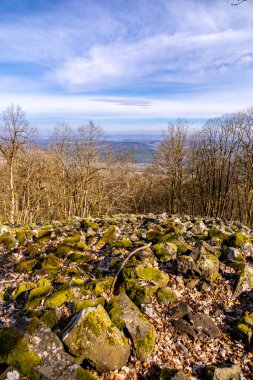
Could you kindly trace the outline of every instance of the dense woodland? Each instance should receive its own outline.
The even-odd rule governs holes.
[[[15,223],[27,223],[43,220],[59,220],[72,218],[76,216],[82,217],[121,213],[153,213],[186,214],[235,219],[253,226],[253,108],[207,121],[203,127],[194,134],[187,120],[180,119],[170,124],[163,132],[163,140],[158,149],[153,163],[144,171],[132,162],[131,157],[124,153],[117,157],[111,152],[104,136],[103,130],[92,123],[75,129],[64,123],[56,125],[52,134],[52,143],[47,150],[35,146],[33,142],[35,131],[31,128],[24,112],[19,106],[12,105],[1,112],[0,130],[0,220]]]

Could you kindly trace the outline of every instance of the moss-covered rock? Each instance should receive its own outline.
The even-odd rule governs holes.
[[[241,378],[241,369],[239,365],[231,364],[224,364],[226,365],[216,366],[212,365],[205,368],[203,372],[203,377],[207,380],[229,380],[231,379],[236,380],[240,380]]]
[[[39,380],[40,378],[36,372],[36,368],[38,367],[41,362],[41,358],[31,349],[26,339],[23,338],[22,335],[13,329],[4,329],[0,331],[0,363],[5,363],[18,369],[26,375],[30,377],[35,380]]]
[[[73,302],[73,304],[72,306],[74,314],[75,314],[86,308],[95,307],[99,305],[105,306],[105,298],[103,297],[97,297],[99,298],[87,299],[80,301]]]
[[[123,237],[122,239],[119,239],[115,241],[112,245],[112,247],[119,248],[131,248],[133,245],[132,241],[127,237]]]
[[[234,294],[234,297],[238,297],[241,293],[245,291],[251,291],[249,290],[253,289],[253,267],[247,264],[245,264],[242,269],[241,273],[238,280]]]
[[[28,291],[36,287],[35,283],[31,282],[23,282],[12,292],[12,296],[14,300],[18,297],[23,293]]]
[[[250,241],[249,237],[242,233],[237,232],[231,235],[230,235],[226,241],[226,245],[233,247],[240,248],[242,248],[245,244],[250,243]]]
[[[52,226],[50,225],[46,226],[45,226],[37,231],[37,236],[38,240],[40,240],[44,242],[48,242],[50,240],[52,232]]]
[[[39,305],[45,298],[53,289],[53,286],[50,284],[45,284],[47,285],[42,285],[38,287],[31,290],[29,294],[27,304],[26,302],[25,309],[27,310],[32,309]]]
[[[41,247],[38,243],[31,243],[33,244],[29,244],[26,248],[26,252],[30,255],[28,256],[39,256],[41,253],[42,252]]]
[[[169,278],[167,274],[160,270],[151,266],[146,266],[138,265],[136,268],[136,273],[138,277],[139,278],[143,280],[149,281],[153,283],[162,287],[166,286],[169,280]]]
[[[61,267],[61,263],[59,259],[53,253],[49,253],[43,261],[41,265],[41,268],[44,269],[59,269]]]
[[[201,275],[206,281],[211,282],[215,281],[219,275],[219,262],[218,258],[214,255],[202,255],[198,258],[196,263],[201,272]]]
[[[18,245],[21,246],[25,244],[28,241],[32,240],[32,239],[34,235],[33,231],[27,226],[24,226],[17,229],[16,230],[16,238],[18,241]]]
[[[75,301],[78,295],[75,292],[71,286],[66,285],[62,285],[59,289],[55,290],[46,300],[44,304],[46,308],[55,308],[64,304],[65,302],[70,301]]]
[[[166,286],[166,287],[158,289],[157,294],[156,294],[158,302],[161,304],[173,303],[174,302],[177,300],[177,296],[175,292],[172,289],[172,288]]]
[[[142,361],[145,361],[152,352],[154,347],[156,335],[155,330],[152,324],[141,314],[139,310],[135,305],[124,292],[110,301],[109,308],[109,315],[111,319],[115,324],[118,328],[122,329],[126,328],[131,337],[134,346],[134,350],[137,358]]]
[[[118,369],[125,365],[128,359],[130,352],[130,347],[123,333],[113,324],[105,310],[100,304],[95,308],[90,308],[84,309],[74,317],[64,333],[62,338],[71,353],[79,358],[79,360],[88,359],[93,363],[97,370],[104,372],[115,369]]]
[[[146,294],[145,288],[139,284],[138,280],[130,279],[128,280],[127,280],[121,285],[120,289],[121,291],[125,291],[129,298],[133,301],[136,306],[140,307],[142,303],[144,303],[145,302]]]
[[[111,245],[115,240],[117,240],[121,233],[119,228],[115,225],[111,225],[106,231],[103,235],[101,239],[97,242],[96,247],[97,248],[101,248],[105,245],[107,244]]]
[[[0,236],[0,246],[1,244],[3,245],[9,250],[11,250],[17,247],[18,246],[18,242],[13,235],[9,232],[5,232],[1,235]]]
[[[181,255],[190,254],[193,248],[192,246],[188,244],[181,240],[178,240],[173,237],[169,239],[168,238],[168,243],[169,242],[177,246],[177,251],[178,255]]]
[[[237,329],[240,334],[245,342],[248,346],[253,346],[253,312],[246,311],[246,312],[243,317],[244,318],[241,318],[237,326]]]
[[[59,322],[60,320],[60,315],[55,309],[51,309],[49,310],[44,310],[39,317],[40,320],[42,321],[51,329],[55,328]]]
[[[43,322],[36,318],[29,319],[23,318],[16,322],[12,329],[0,331],[0,362],[8,364],[16,368],[29,378],[35,380],[62,379],[85,379],[84,375],[86,375],[71,356],[64,352],[63,346],[60,340]]]
[[[190,378],[184,373],[183,372],[176,369],[164,368],[164,370],[163,368],[159,377],[159,380],[190,380]]]
[[[147,231],[146,236],[146,240],[155,244],[161,241],[163,236],[163,233],[160,228],[157,227],[157,228]]]
[[[27,259],[29,260],[25,260],[18,263],[15,268],[17,273],[28,273],[32,272],[34,266],[36,265],[37,261],[34,259]]]
[[[153,251],[155,255],[161,262],[165,262],[176,259],[177,255],[177,249],[178,249],[176,245],[172,243],[168,242],[164,243],[155,244],[153,247]]]

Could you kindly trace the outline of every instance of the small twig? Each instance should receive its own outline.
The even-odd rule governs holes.
[[[131,257],[135,255],[138,252],[145,249],[150,247],[151,245],[151,243],[150,243],[147,245],[143,246],[136,249],[128,255],[117,272],[115,276],[110,290],[109,297],[110,299],[113,296],[114,290],[115,285],[118,277],[120,273],[124,267]]]

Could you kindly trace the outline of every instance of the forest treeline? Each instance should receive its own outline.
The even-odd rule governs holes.
[[[108,215],[119,213],[161,213],[198,215],[238,220],[252,226],[253,222],[253,108],[244,111],[226,115],[208,121],[197,132],[193,133],[187,120],[179,119],[169,125],[163,132],[163,137],[152,164],[143,171],[134,165],[129,154],[114,155],[107,143],[102,129],[91,122],[87,125],[75,129],[64,123],[55,126],[52,135],[52,143],[48,149],[43,149],[33,144],[35,131],[31,128],[24,112],[19,106],[12,105],[1,112],[0,132],[0,220],[15,223],[28,223],[43,220],[58,220],[67,219],[77,216],[82,217]]]

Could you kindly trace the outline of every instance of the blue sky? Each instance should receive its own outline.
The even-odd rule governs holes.
[[[230,6],[231,0],[0,0],[0,110],[12,103],[18,104],[26,111],[28,119],[41,131],[47,132],[55,123],[64,121],[76,126],[92,120],[107,131],[122,132],[158,132],[165,127],[168,121],[178,117],[188,118],[194,124],[199,124],[208,118],[243,109],[253,104],[253,0],[248,0],[237,6]]]

